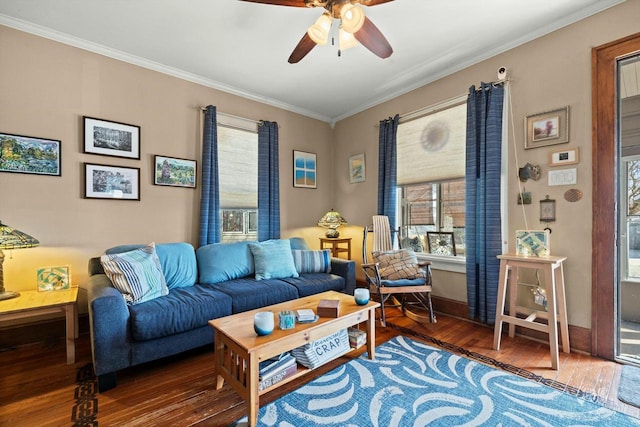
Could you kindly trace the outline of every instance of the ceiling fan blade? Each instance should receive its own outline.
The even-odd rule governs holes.
[[[257,3],[286,6],[297,7],[307,7],[304,0],[239,0],[241,1]]]
[[[395,0],[360,0],[359,4],[366,6],[373,6],[393,1]]]
[[[373,23],[372,21],[365,17],[365,22],[361,29],[354,34],[356,40],[376,55],[383,59],[389,57],[394,51],[384,36],[380,31]]]
[[[316,45],[316,44],[310,37],[306,31],[304,35],[294,49],[288,60],[289,63],[293,64],[298,62],[304,58]]]

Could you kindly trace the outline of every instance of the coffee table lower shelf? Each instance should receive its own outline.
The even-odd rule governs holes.
[[[259,406],[259,397],[308,373],[313,370],[298,364],[298,369],[294,374],[262,390],[259,390],[259,363],[284,352],[289,351],[343,329],[362,323],[366,323],[367,340],[366,345],[369,359],[375,359],[375,310],[380,304],[372,301],[363,306],[356,305],[352,296],[331,291],[320,294],[214,320],[209,322],[214,329],[214,338],[215,354],[214,373],[217,377],[215,389],[221,389],[226,380],[247,403],[248,422],[250,426],[256,425]],[[273,311],[277,317],[278,311],[308,308],[315,308],[320,299],[341,299],[341,316],[337,318],[321,318],[314,324],[297,324],[295,329],[287,330],[276,329],[273,333],[267,336],[257,336],[253,330],[253,315],[259,311]]]

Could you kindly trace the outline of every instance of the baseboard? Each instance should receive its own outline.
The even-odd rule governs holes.
[[[8,326],[0,329],[0,351],[4,349],[40,342],[52,341],[65,338],[66,334],[66,322],[64,318],[59,318],[27,323],[16,326]],[[79,314],[78,321],[79,334],[89,333],[89,319],[88,314]]]

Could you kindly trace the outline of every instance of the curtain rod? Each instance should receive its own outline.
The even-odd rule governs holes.
[[[216,114],[222,116],[233,119],[249,122],[254,124],[259,125],[264,121],[260,120],[255,120],[226,113],[218,111],[216,111]],[[199,107],[202,112],[206,111],[206,107]]]

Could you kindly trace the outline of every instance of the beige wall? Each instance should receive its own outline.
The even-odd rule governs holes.
[[[336,188],[337,207],[354,224],[369,224],[376,209],[378,151],[376,123],[397,113],[401,115],[467,93],[469,86],[497,80],[497,68],[507,66],[510,83],[513,123],[509,144],[509,247],[513,252],[515,230],[525,228],[525,215],[529,229],[541,229],[548,225],[539,221],[539,201],[549,195],[557,204],[557,221],[549,225],[552,229],[551,244],[552,255],[566,255],[565,274],[569,324],[587,328],[591,327],[591,176],[591,48],[634,33],[638,31],[637,18],[640,14],[640,1],[632,0],[570,26],[528,43],[339,122],[335,127],[336,175],[342,177]],[[523,150],[523,121],[526,116],[566,106],[570,106],[570,140],[567,144]],[[552,169],[578,168],[577,185],[551,187],[547,186],[548,157],[550,152],[567,148],[580,148],[580,164]],[[437,272],[435,276],[434,294],[466,302],[465,280],[462,274]],[[543,175],[539,181],[529,181],[524,184],[527,191],[532,192],[533,203],[524,207],[524,214],[517,202],[518,186],[515,154],[520,167],[528,162],[542,166]],[[348,156],[362,152],[366,155],[367,177],[365,184],[349,184],[346,175]],[[579,188],[584,194],[583,200],[575,203],[565,202],[564,193],[569,188]]]
[[[515,137],[510,137],[509,229],[510,249],[515,230],[525,228],[522,212],[516,203],[517,190],[515,153],[520,167],[528,162],[542,166],[543,178],[526,183],[526,190],[532,192],[534,204],[524,207],[529,229],[545,227],[538,221],[538,201],[548,195],[557,201],[557,221],[552,225],[552,253],[569,256],[565,271],[570,324],[590,328],[591,261],[591,48],[638,31],[639,1],[631,0],[592,17],[480,63],[337,123],[333,130],[326,123],[41,38],[0,26],[0,131],[62,140],[62,177],[0,173],[0,220],[40,239],[42,247],[9,253],[5,262],[5,283],[10,290],[35,289],[35,270],[41,266],[70,265],[75,285],[85,283],[87,259],[113,245],[127,243],[186,241],[197,244],[199,190],[152,186],[151,169],[153,154],[198,159],[200,155],[201,106],[213,104],[222,112],[253,119],[277,121],[280,126],[281,208],[283,237],[302,235],[315,248],[323,231],[312,225],[329,207],[339,210],[350,223],[341,229],[342,236],[353,237],[355,259],[360,259],[361,226],[369,223],[376,211],[378,122],[388,116],[406,113],[466,93],[470,85],[495,80],[498,66],[508,67],[511,88]],[[140,161],[82,154],[82,115],[141,125],[142,157]],[[142,168],[141,202],[82,199],[83,161]],[[523,116],[570,105],[570,144],[527,150],[523,149]],[[547,187],[548,152],[564,148],[580,148],[577,186]],[[293,189],[291,167],[293,148],[318,153],[318,190]],[[434,294],[462,301],[466,299],[464,275],[436,271]],[[365,183],[350,184],[348,178],[348,157],[365,152],[367,171]],[[576,187],[586,195],[581,202],[569,203],[562,198],[565,190]]]
[[[287,237],[294,229],[312,226],[332,205],[333,171],[332,130],[327,123],[242,98],[5,27],[0,28],[0,132],[62,140],[62,177],[7,173],[0,173],[0,221],[39,238],[41,246],[33,249],[8,252],[4,265],[6,289],[18,291],[36,289],[36,268],[47,266],[69,265],[74,285],[81,285],[87,281],[87,260],[113,245],[132,243],[186,241],[197,244],[199,190],[152,185],[153,154],[192,159],[201,158],[201,106],[216,105],[218,111],[251,119],[276,121],[279,125],[282,233]],[[82,115],[138,125],[141,129],[141,160],[136,160],[86,154],[82,153]],[[141,168],[141,201],[92,200],[83,198],[83,162]],[[318,153],[318,189],[294,189],[292,183],[292,149]],[[306,233],[321,235],[322,229],[311,227]]]

